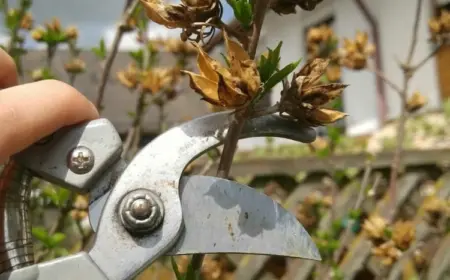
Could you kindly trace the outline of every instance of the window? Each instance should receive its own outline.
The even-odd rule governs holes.
[[[331,16],[305,27],[303,31],[303,37],[305,42],[304,47],[305,48],[304,53],[307,54],[307,59],[310,60],[316,58],[330,58],[330,63],[326,73],[324,76],[328,82],[337,83],[341,83],[341,68],[338,63],[337,58],[338,39],[334,36],[333,29],[334,17]],[[341,97],[329,105],[337,110],[345,111]],[[340,120],[335,125],[345,131],[345,120]],[[326,135],[327,131],[323,126],[318,129],[318,134],[322,136]]]
[[[449,64],[450,58],[450,45],[444,45],[436,55],[436,63],[438,75],[438,81],[440,90],[441,98],[442,100],[446,100],[450,98],[450,62]],[[436,6],[435,15],[439,17],[443,10],[450,11],[450,3],[446,3],[448,4]]]

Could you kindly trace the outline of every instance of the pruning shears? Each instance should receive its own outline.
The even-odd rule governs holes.
[[[122,142],[113,125],[106,119],[100,119],[64,128],[16,155],[4,169],[0,178],[3,234],[0,241],[0,279],[19,280],[46,280],[55,279],[78,280],[83,278],[97,280],[105,279],[114,280],[131,279],[161,256],[219,253],[274,255],[315,260],[321,260],[318,249],[307,232],[294,216],[269,197],[249,187],[227,179],[199,175],[183,176],[183,172],[187,165],[208,150],[222,144],[231,122],[230,112],[220,112],[201,117],[172,128],[159,136],[147,145],[128,164],[121,158]],[[25,199],[29,193],[31,177],[37,177],[81,194],[90,194],[89,219],[96,236],[92,247],[87,251],[41,263],[35,264],[32,255],[32,241]],[[240,138],[271,136],[285,138],[305,143],[311,143],[317,135],[314,129],[301,126],[296,122],[274,115],[267,115],[247,120]]]

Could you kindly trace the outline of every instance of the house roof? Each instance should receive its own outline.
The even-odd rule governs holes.
[[[116,72],[126,67],[130,61],[128,53],[124,52],[119,52],[112,66],[104,97],[104,109],[101,116],[108,118],[116,127],[119,133],[125,133],[132,122],[128,112],[133,112],[137,101],[137,94],[133,94],[120,84],[116,77]],[[180,88],[180,95],[173,101],[168,104],[166,109],[167,125],[171,126],[188,119],[203,115],[209,111],[205,102],[200,100],[199,96],[189,88],[187,78],[183,78]],[[84,51],[79,55],[86,62],[86,72],[77,76],[74,86],[89,99],[94,102],[97,96],[97,89],[100,79],[102,71],[98,60],[92,52],[88,51]],[[32,81],[28,72],[43,66],[46,60],[46,51],[30,51],[23,58],[23,67],[26,71],[25,76],[25,82]],[[159,125],[159,109],[154,105],[148,108],[143,121],[143,129],[144,133],[157,133]],[[55,56],[52,69],[57,78],[64,81],[68,81],[67,75],[64,69],[64,63],[69,60],[69,53],[65,50],[60,50]],[[174,57],[167,53],[160,53],[159,65],[174,65],[175,61]]]

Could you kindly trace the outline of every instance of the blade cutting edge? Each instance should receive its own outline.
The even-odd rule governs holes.
[[[316,246],[308,233],[293,215],[269,197],[247,186],[224,179],[206,176],[186,176],[181,179],[180,188],[183,216],[185,228],[178,242],[166,255],[181,255],[203,253],[228,253],[274,255],[315,260],[321,261],[321,257]]]

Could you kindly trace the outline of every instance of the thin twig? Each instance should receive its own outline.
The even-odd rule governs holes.
[[[111,50],[108,55],[106,59],[101,78],[97,91],[97,97],[95,105],[100,110],[102,109],[102,105],[105,91],[107,82],[110,74],[112,64],[117,54],[121,40],[125,31],[123,27],[125,26],[132,15],[138,4],[140,0],[133,0],[132,4],[126,3],[128,4],[121,21],[117,28],[117,30],[113,42]]]
[[[220,160],[216,176],[223,178],[228,178],[234,156],[241,131],[243,128],[246,120],[251,114],[252,106],[248,106],[248,107],[240,111],[235,112],[232,117],[231,123],[224,142],[224,146]],[[270,1],[268,0],[259,0],[255,2],[253,12],[254,10],[253,32],[249,43],[248,52],[251,59],[255,57],[257,47],[265,15]],[[201,269],[205,254],[195,254],[192,258],[191,264],[194,271],[200,271]]]
[[[376,67],[367,66],[367,70],[373,73],[378,77],[383,80],[383,82],[387,84],[389,86],[396,92],[400,95],[402,94],[402,89],[386,76],[383,72],[378,69],[374,68]]]
[[[19,20],[16,24],[11,31],[11,37],[8,44],[6,51],[11,55],[12,55],[12,51],[14,50],[15,44],[16,43],[19,36],[19,33],[21,26],[20,22],[26,13],[25,8],[27,0],[23,0],[19,3],[19,7],[18,16]],[[5,8],[4,6],[6,12],[4,16],[5,16],[6,19],[8,15],[8,6],[9,5],[5,4]],[[5,0],[4,3],[7,3],[9,2]]]
[[[440,51],[443,46],[443,44],[441,44],[439,45],[423,59],[421,61],[411,68],[411,71],[413,74],[421,68],[426,62],[432,58]]]
[[[369,185],[370,177],[372,173],[372,166],[371,162],[368,162],[365,168],[363,178],[357,200],[352,210],[357,210],[361,208],[363,202],[364,202],[367,195],[367,189]],[[349,222],[342,236],[339,248],[334,252],[333,259],[334,263],[337,264],[343,252],[350,240],[351,236],[351,226]],[[375,183],[379,184],[380,180],[375,179],[374,186],[375,189]]]
[[[406,61],[402,66],[404,78],[403,88],[400,95],[401,107],[400,117],[398,121],[397,138],[397,142],[391,167],[390,181],[389,185],[390,201],[393,205],[396,201],[397,185],[398,175],[400,167],[406,129],[406,122],[408,117],[407,104],[407,97],[409,89],[409,83],[414,73],[411,65],[417,43],[418,30],[422,12],[423,0],[418,0],[417,5],[411,43]],[[388,215],[388,220],[390,220],[392,215]]]
[[[417,3],[414,26],[413,27],[412,39],[410,45],[408,56],[406,61],[406,65],[410,67],[414,54],[415,50],[417,46],[417,41],[419,25],[421,17],[423,0],[418,0]]]

